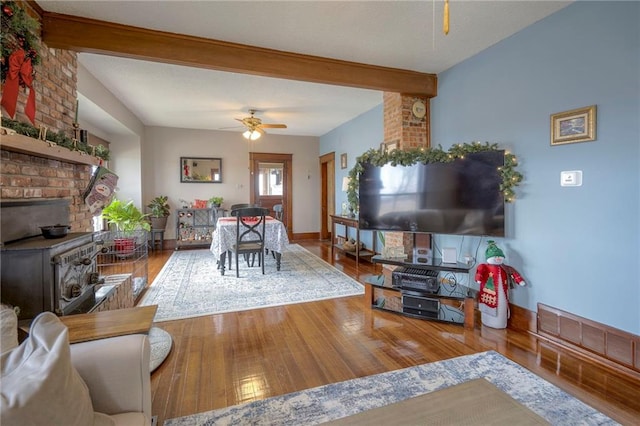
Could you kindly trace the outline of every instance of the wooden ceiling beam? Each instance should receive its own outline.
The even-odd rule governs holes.
[[[90,53],[94,53],[230,72],[319,83],[417,95],[431,98],[437,95],[437,77],[433,74],[383,67],[251,46],[112,23],[75,16],[44,12],[42,16],[42,38],[48,47]]]

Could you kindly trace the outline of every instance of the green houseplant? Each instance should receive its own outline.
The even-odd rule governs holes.
[[[167,219],[170,214],[170,206],[168,203],[168,197],[163,195],[154,198],[147,206],[150,210],[151,229],[158,230],[164,230],[167,223]]]
[[[216,207],[220,207],[223,201],[223,197],[214,196],[208,199],[212,206]]]
[[[151,226],[147,219],[149,215],[143,213],[130,201],[126,203],[115,198],[102,210],[102,217],[111,225],[115,227],[117,234],[117,238],[114,238],[114,247],[117,254],[126,255],[134,254],[136,238],[136,232],[141,230],[150,231]]]

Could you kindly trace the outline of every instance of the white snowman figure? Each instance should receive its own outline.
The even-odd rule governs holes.
[[[526,284],[523,278],[514,268],[503,264],[505,256],[501,249],[496,245],[494,241],[489,240],[485,255],[487,263],[478,265],[475,276],[475,280],[480,286],[478,297],[479,306],[482,324],[496,329],[506,328],[509,315],[509,282],[512,281],[521,286]]]

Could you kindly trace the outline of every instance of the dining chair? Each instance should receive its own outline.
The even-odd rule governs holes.
[[[273,207],[274,214],[274,218],[282,222],[283,220],[283,205],[281,204],[274,204]],[[275,259],[275,252],[272,251],[272,254]],[[264,251],[268,254],[268,249]]]
[[[243,208],[256,207],[262,207],[258,204],[242,203],[238,203],[240,204],[233,204],[230,208],[230,215],[233,216],[233,211],[239,209]]]
[[[237,217],[236,226],[236,243],[232,246],[231,251],[235,254],[236,276],[239,277],[239,255],[242,254],[248,262],[249,255],[252,255],[252,266],[256,253],[262,269],[262,274],[265,274],[264,267],[265,218],[268,214],[269,210],[265,208],[255,207],[246,207],[232,210],[231,215]],[[231,269],[231,259],[229,259],[229,266]]]
[[[283,221],[283,205],[281,204],[277,204],[273,205],[273,210],[275,214],[275,219],[280,220],[278,221]]]
[[[230,210],[234,210],[242,208],[246,208],[252,206],[248,203],[241,203],[239,204],[235,204],[231,205]]]

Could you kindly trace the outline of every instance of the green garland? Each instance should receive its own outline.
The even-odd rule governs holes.
[[[409,166],[419,163],[427,164],[440,162],[447,163],[471,153],[500,150],[496,144],[477,142],[458,144],[451,147],[448,151],[444,151],[441,146],[434,148],[416,148],[408,150],[399,150],[385,151],[373,148],[367,151],[357,158],[355,166],[349,171],[349,181],[347,196],[350,208],[357,212],[359,203],[358,197],[359,181],[360,174],[364,171],[363,163],[370,163],[376,166],[383,166],[387,164],[394,166]],[[506,202],[512,202],[515,198],[514,188],[522,181],[523,175],[516,170],[517,162],[516,156],[510,153],[505,153],[504,166],[499,168],[502,179],[500,189],[504,195]]]
[[[0,8],[1,20],[1,25],[0,42],[2,51],[1,70],[1,81],[4,82],[9,68],[9,57],[17,48],[22,48],[31,60],[32,65],[39,65],[41,61],[39,50],[39,37],[40,25],[38,21],[30,16],[25,10],[20,7],[13,1],[2,1]]]
[[[96,145],[94,153],[94,147],[82,142],[70,138],[63,133],[63,131],[59,131],[58,133],[47,132],[46,140],[73,151],[79,151],[84,152],[90,155],[94,155],[108,162],[110,154],[108,149],[102,145]],[[39,129],[27,123],[24,123],[4,117],[3,116],[1,122],[2,126],[16,131],[16,133],[38,139],[40,133]]]

